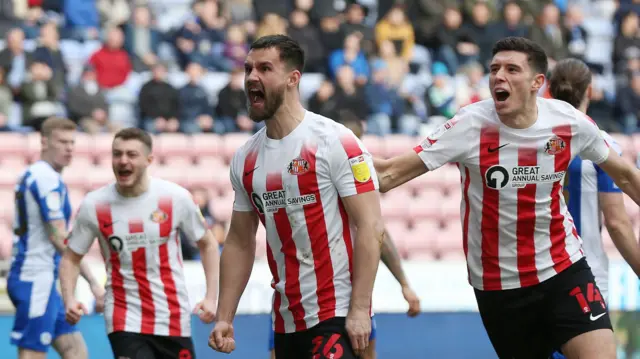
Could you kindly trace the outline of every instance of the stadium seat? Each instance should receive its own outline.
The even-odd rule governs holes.
[[[250,134],[240,133],[232,133],[226,134],[223,138],[223,150],[222,152],[224,157],[227,162],[231,162],[230,161],[234,154],[241,146],[245,144],[248,139],[250,138]]]
[[[461,177],[460,172],[457,166],[452,164],[448,164],[438,169],[436,173],[440,175],[442,179],[440,183],[443,190],[447,193],[454,191],[456,192],[460,192],[461,184]]]
[[[81,203],[85,196],[85,191],[81,189],[75,188],[69,190],[69,197],[72,209],[72,210],[75,214],[79,208]]]
[[[220,167],[216,169],[212,170],[207,168],[200,167],[200,171],[208,176],[209,181],[211,187],[221,194],[228,193],[233,191],[232,185],[230,179],[230,168],[225,166],[226,167]]]
[[[440,216],[442,222],[445,222],[459,219],[461,214],[460,209],[460,199],[455,197],[444,197],[440,202]]]
[[[91,152],[92,156],[98,164],[105,164],[110,163],[111,159],[111,154],[113,138],[113,135],[109,134],[100,134],[93,136],[92,141],[93,145],[91,148]]]
[[[419,221],[423,219],[432,219],[436,220],[441,217],[439,198],[430,197],[429,194],[425,196],[419,196],[415,198],[408,202],[408,212],[409,216],[414,222]]]
[[[189,183],[189,176],[192,170],[188,168],[181,168],[170,166],[158,166],[153,169],[153,176],[161,179],[173,182],[185,187],[188,187]]]
[[[29,159],[30,162],[38,158],[39,158],[41,150],[41,141],[40,134],[36,132],[26,134],[26,142],[27,144],[26,155]]]
[[[182,169],[185,173],[189,188],[198,187],[211,188],[215,186],[215,178],[219,171],[212,171],[207,168],[199,166],[190,166]],[[227,182],[228,180],[228,171],[227,173]]]
[[[75,138],[74,151],[74,155],[91,155],[91,149],[93,142],[93,136],[87,134],[82,132],[77,132]]]
[[[196,165],[201,168],[205,169],[210,172],[214,172],[226,167],[227,167],[225,163],[223,158],[213,155],[204,155],[196,157]]]
[[[381,211],[383,218],[388,219],[401,219],[408,220],[408,204],[414,200],[412,198],[407,191],[395,191],[385,194],[381,199]]]
[[[3,158],[2,160],[4,164],[4,157],[7,157],[7,155],[15,156],[16,155],[23,155],[27,150],[27,143],[26,139],[24,135],[18,133],[6,132],[2,132],[0,135],[0,154]]]
[[[223,196],[217,197],[210,201],[210,211],[216,220],[222,222],[228,222],[231,218],[232,211],[233,207],[234,197],[233,193],[228,193]]]
[[[385,221],[385,227],[388,233],[389,237],[393,242],[397,248],[400,254],[403,258],[407,258],[409,249],[407,243],[411,239],[408,239],[412,234],[407,224],[408,224],[406,220],[399,219],[393,220]]]
[[[406,183],[406,186],[410,189],[414,191],[419,195],[421,191],[437,188],[441,191],[445,191],[446,185],[442,176],[442,174],[437,171],[432,172],[428,172]]]
[[[436,244],[435,246],[438,253],[441,254],[453,250],[457,250],[462,251],[463,232],[460,223],[449,222],[445,228],[439,232],[436,238]]]
[[[184,168],[189,167],[193,165],[193,158],[188,155],[175,155],[169,154],[161,159],[164,166],[170,166],[176,168]]]
[[[223,140],[221,136],[214,134],[195,134],[191,136],[191,149],[193,152],[194,157],[205,156],[222,156],[222,152]]]
[[[410,259],[425,259],[430,260],[436,258],[435,241],[439,228],[438,222],[427,220],[423,220],[419,222],[416,222],[414,226],[407,236],[405,241],[409,260]]]
[[[384,141],[380,137],[372,135],[366,135],[362,137],[362,141],[364,145],[369,152],[372,156],[377,157],[385,158]]]
[[[176,155],[191,155],[191,146],[190,137],[183,134],[168,133],[156,136],[154,146],[154,154],[164,157]]]
[[[11,224],[14,220],[16,207],[15,200],[15,195],[7,195],[7,191],[6,189],[1,192],[5,193],[3,199],[5,200],[4,204],[0,209],[0,223],[6,223]]]
[[[383,138],[384,143],[385,157],[389,158],[403,154],[407,152],[420,143],[419,139],[410,136],[402,135],[388,135]]]
[[[0,259],[7,259],[11,258],[12,249],[13,245],[13,232],[10,227],[4,224],[0,224]]]
[[[0,172],[0,189],[7,189],[5,188],[13,189],[17,183],[20,177],[24,170],[24,168],[8,167],[4,168],[4,166]]]
[[[450,250],[439,253],[439,259],[443,261],[451,261],[462,262],[466,262],[466,258],[463,250],[459,249],[450,249]]]
[[[24,170],[29,162],[28,159],[23,156],[23,154],[19,154],[4,154],[0,160],[0,164],[4,170],[4,168],[12,168]]]
[[[95,167],[89,172],[84,174],[85,181],[87,184],[89,190],[94,190],[106,185],[114,181],[114,176],[112,168],[104,166]]]

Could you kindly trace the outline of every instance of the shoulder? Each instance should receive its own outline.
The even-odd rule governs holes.
[[[569,120],[575,122],[589,121],[594,122],[590,118],[565,101],[549,98],[538,97],[537,104],[542,111],[546,112],[547,116],[553,116],[552,121],[557,123],[559,118],[564,121]]]
[[[467,126],[471,127],[488,123],[496,123],[497,119],[497,116],[493,99],[487,99],[473,103],[460,108],[453,118],[446,122],[460,126]]]
[[[242,165],[247,157],[252,154],[256,154],[259,149],[261,142],[262,144],[266,135],[266,126],[257,132],[250,137],[246,142],[235,151],[232,157],[231,163],[230,163],[232,171],[243,167]]]
[[[95,206],[99,203],[111,203],[115,198],[115,184],[111,183],[98,188],[87,193],[84,197],[82,203],[83,206]]]
[[[622,147],[611,135],[606,132],[602,130],[601,129],[601,134],[604,139],[608,145],[612,148],[620,155],[622,155]]]
[[[342,124],[335,121],[327,117],[308,111],[307,114],[309,122],[309,125],[307,129],[308,135],[313,137],[313,139],[323,145],[331,146],[336,143],[354,139],[359,141],[352,131]]]
[[[28,166],[27,170],[30,174],[31,178],[36,181],[60,181],[61,179],[60,173],[56,172],[50,165],[43,161],[38,161]]]
[[[167,196],[167,195],[174,199],[182,201],[182,200],[189,199],[189,201],[192,197],[191,193],[184,187],[174,182],[158,178],[152,177],[151,180],[151,188],[155,195],[159,197]]]

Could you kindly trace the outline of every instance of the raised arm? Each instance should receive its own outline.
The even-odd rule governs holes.
[[[632,227],[631,222],[625,208],[623,196],[621,193],[611,193],[601,192],[599,195],[599,204],[604,217],[606,227],[610,235],[613,242],[620,253],[636,274],[640,277],[640,245],[637,240]]]
[[[380,192],[385,193],[429,171],[415,151],[411,151],[399,156],[388,159],[374,158],[373,162],[377,173],[380,185]]]

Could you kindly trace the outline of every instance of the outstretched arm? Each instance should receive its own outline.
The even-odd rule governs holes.
[[[624,160],[612,149],[610,149],[607,159],[603,162],[598,164],[614,181],[617,186],[625,193],[631,197],[640,206],[640,171]]]
[[[373,161],[378,177],[380,188],[380,192],[385,193],[427,172],[428,170],[423,161],[415,151],[411,151],[399,156],[393,158],[387,159],[374,158]]]
[[[599,193],[599,199],[600,207],[605,219],[605,224],[613,242],[620,253],[636,274],[640,277],[640,245],[636,238],[628,215],[625,209],[623,195],[620,193]]]

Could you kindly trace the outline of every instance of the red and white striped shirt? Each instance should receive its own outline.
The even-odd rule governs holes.
[[[462,108],[455,117],[444,124],[414,149],[431,172],[446,163],[457,163],[461,174],[462,199],[461,204],[461,217],[463,232],[463,247],[467,260],[470,284],[479,290],[504,290],[535,285],[552,277],[583,257],[582,244],[566,206],[562,192],[563,177],[573,157],[578,155],[597,164],[607,160],[609,148],[595,123],[566,102],[548,99],[537,98],[538,119],[530,128],[516,129],[505,126],[497,117],[493,100],[482,101]]]
[[[268,138],[264,127],[237,151],[231,163],[230,176],[235,193],[234,211],[255,211],[266,229],[268,262],[273,278],[273,319],[275,333],[285,333],[302,331],[328,319],[347,316],[351,295],[352,256],[354,235],[349,217],[340,198],[378,190],[378,183],[370,154],[349,129],[329,119],[307,111],[303,121],[285,138],[278,140]]]
[[[79,254],[86,254],[97,236],[105,260],[107,275],[105,306],[105,316],[108,333],[120,331],[165,336],[187,337],[191,335],[190,322],[191,316],[183,272],[179,228],[189,238],[195,241],[200,240],[206,232],[206,225],[198,207],[187,190],[174,183],[159,179],[152,178],[147,192],[135,198],[123,197],[118,193],[114,183],[87,194],[80,207],[68,243],[69,248]]]

